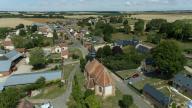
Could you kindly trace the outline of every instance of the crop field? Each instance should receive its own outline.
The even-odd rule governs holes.
[[[22,24],[26,25],[30,25],[34,22],[32,21],[31,21],[19,18],[0,18],[0,27],[13,27],[17,26],[17,25],[22,23]]]
[[[159,18],[165,19],[169,22],[174,22],[176,20],[188,19],[192,19],[192,14],[138,14],[136,15],[132,15],[132,18],[142,19],[146,20],[157,19],[161,19]]]
[[[49,18],[25,18],[25,20],[34,22],[38,23],[42,23],[51,22],[62,21],[63,19]]]
[[[65,18],[72,18],[79,19],[91,17],[98,17],[100,15],[64,15]]]

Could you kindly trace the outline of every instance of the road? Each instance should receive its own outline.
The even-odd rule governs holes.
[[[122,81],[122,80],[112,73],[111,74],[111,75],[116,86],[123,94],[127,94],[132,95],[135,105],[139,106],[137,107],[140,108],[154,108],[148,103],[139,95],[129,87],[128,88],[127,84]]]
[[[72,83],[75,73],[77,70],[78,68],[79,70],[79,64],[76,64],[75,68],[74,68],[69,76],[68,81],[67,87],[65,93],[58,97],[52,100],[52,105],[53,103],[54,108],[67,108],[67,102],[69,98],[72,91]]]

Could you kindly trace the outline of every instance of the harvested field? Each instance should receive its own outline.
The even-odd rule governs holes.
[[[91,17],[98,17],[100,15],[64,15],[65,18],[72,18],[79,19]]]
[[[47,18],[25,18],[25,20],[32,21],[32,22],[41,23],[52,22],[61,21],[65,19],[61,19]]]
[[[132,15],[133,18],[141,19],[148,20],[154,19],[158,19],[162,18],[163,19],[167,19],[168,22],[172,22],[176,20],[188,19],[192,19],[192,14],[139,14],[135,15]]]
[[[22,24],[26,25],[30,25],[34,22],[32,21],[31,21],[19,18],[0,18],[0,27],[13,27],[17,26],[17,25],[22,23]]]

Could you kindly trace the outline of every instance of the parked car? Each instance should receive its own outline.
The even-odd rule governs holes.
[[[136,78],[139,77],[139,74],[137,73],[133,75],[132,78]]]

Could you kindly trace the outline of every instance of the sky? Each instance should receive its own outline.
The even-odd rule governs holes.
[[[0,0],[0,11],[156,11],[175,10],[192,10],[192,0]]]

